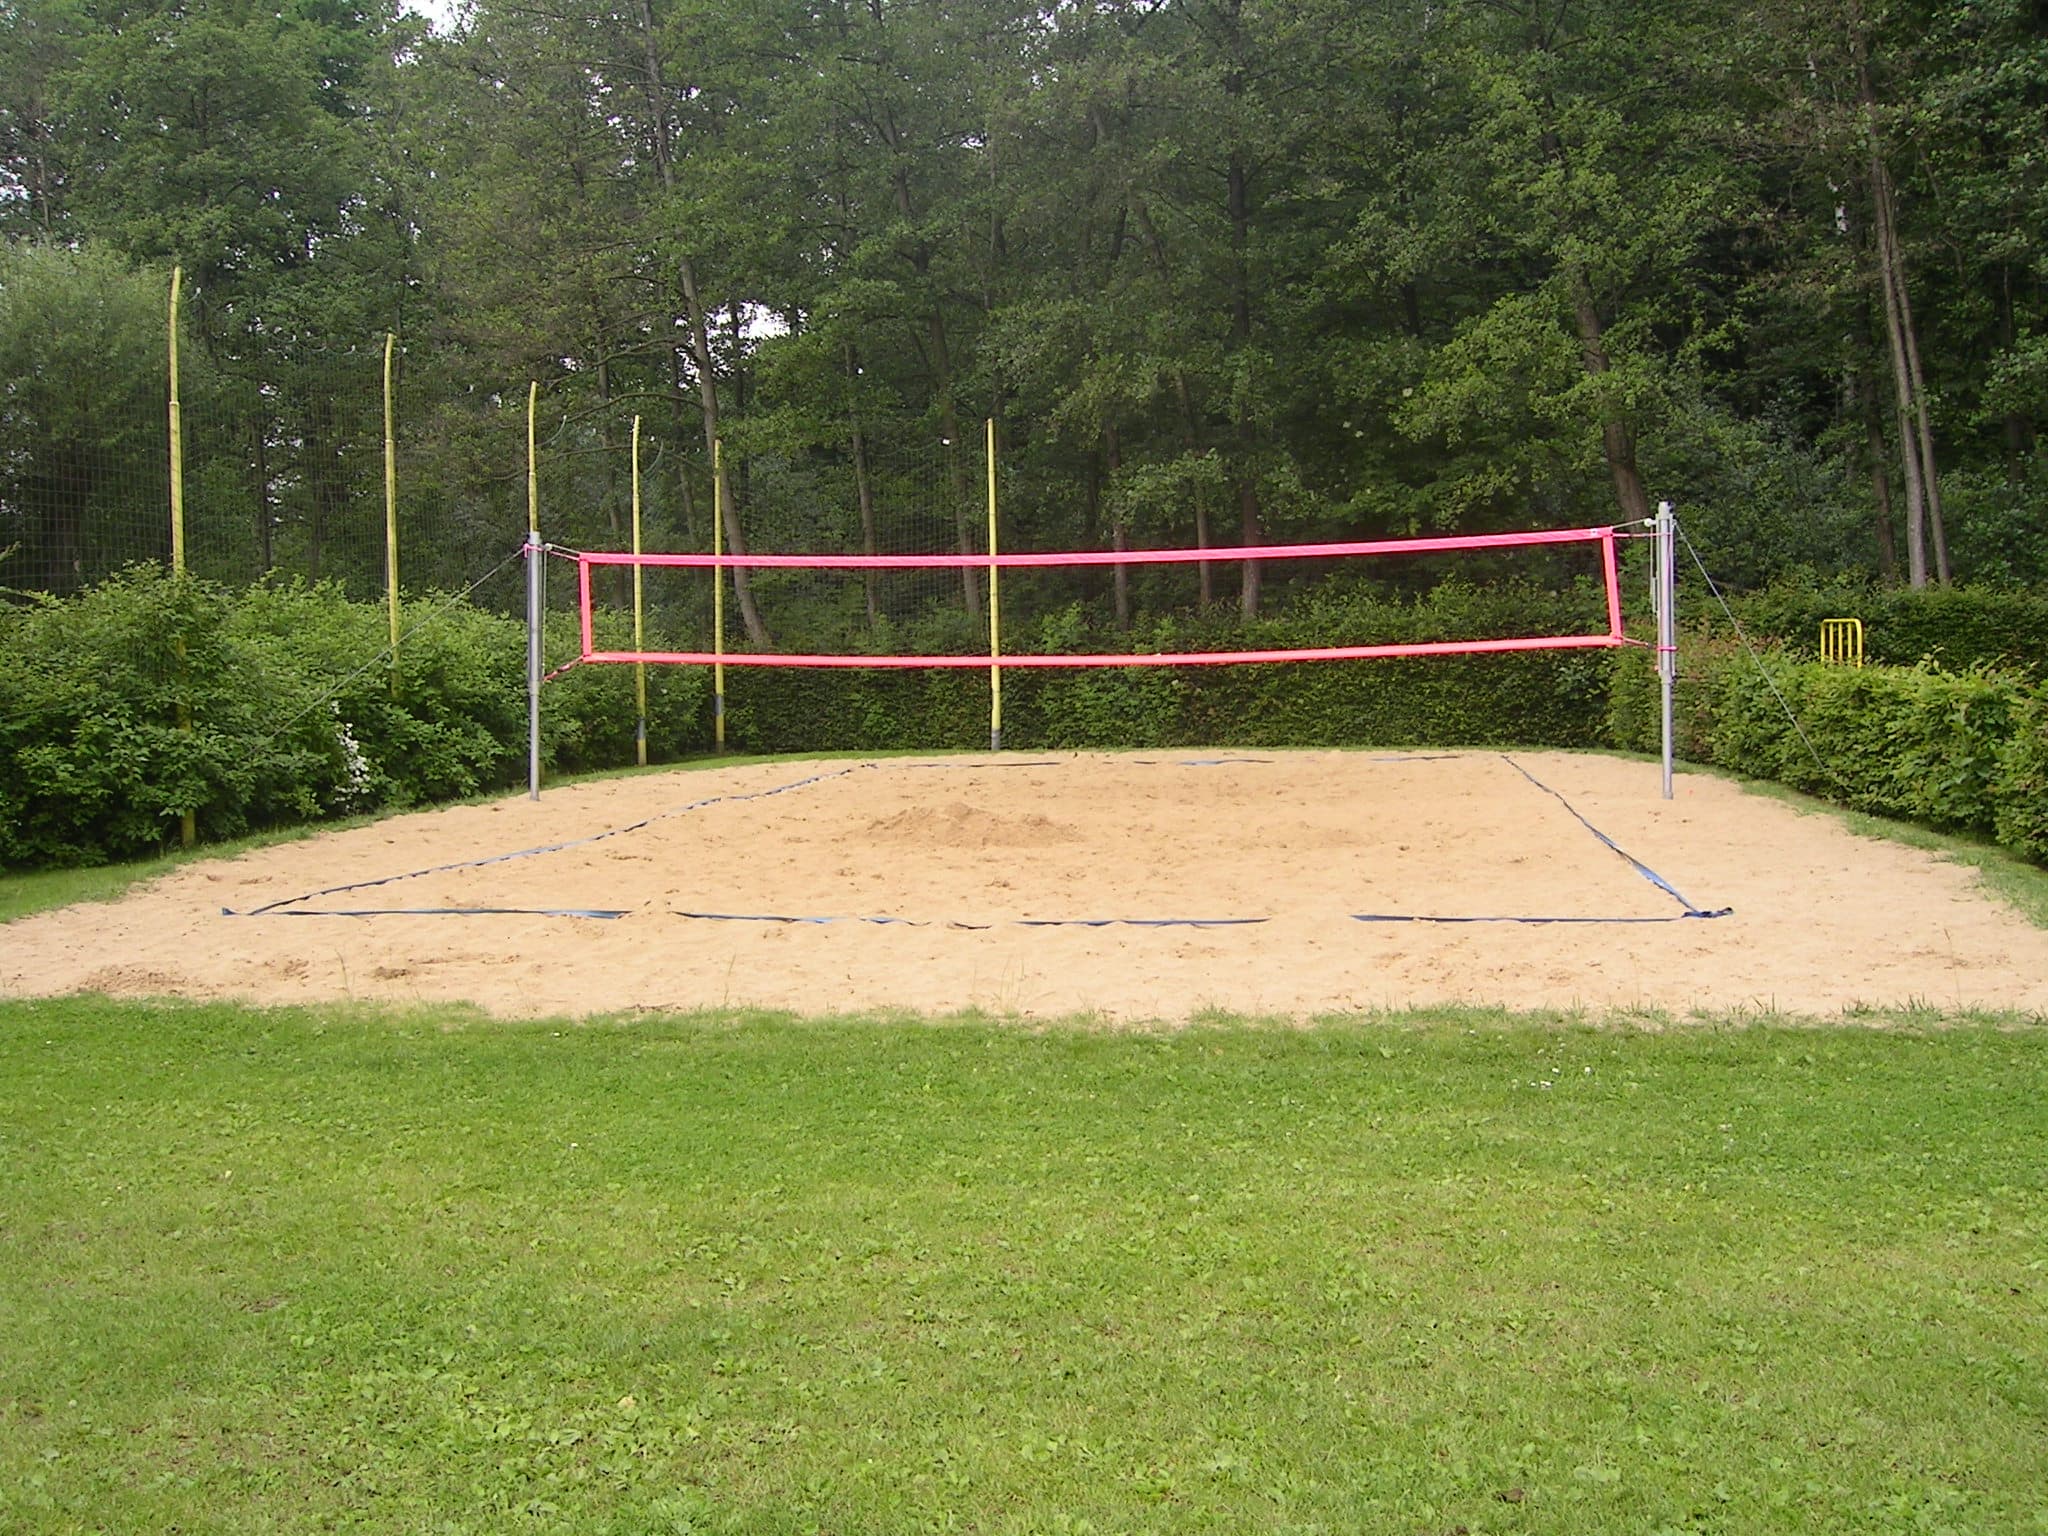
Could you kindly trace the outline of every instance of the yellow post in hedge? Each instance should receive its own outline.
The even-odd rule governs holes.
[[[168,317],[168,377],[169,491],[171,531],[171,563],[174,577],[183,578],[186,568],[184,512],[182,483],[183,447],[178,348],[179,310],[182,268],[174,265],[170,289]],[[180,844],[188,849],[196,844],[196,813],[189,809],[181,813]],[[189,698],[181,690],[177,708],[179,730],[189,735],[194,730]],[[186,652],[182,636],[174,643],[182,682]]]
[[[183,455],[182,422],[179,380],[179,313],[182,270],[174,266],[169,294],[168,343],[169,401],[168,406],[171,561],[173,575],[183,575],[186,567],[184,515],[182,481]]]
[[[389,622],[389,649],[390,687],[395,698],[399,690],[400,594],[393,383],[393,358],[396,335],[387,332],[383,368],[384,444],[384,481],[386,536],[387,598]]]

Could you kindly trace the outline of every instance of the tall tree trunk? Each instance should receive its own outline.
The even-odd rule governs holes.
[[[715,496],[723,507],[723,529],[728,552],[739,556],[749,552],[731,488],[731,478],[719,452],[720,422],[717,390],[704,307],[696,283],[693,264],[687,256],[678,261],[678,273],[685,305],[689,341],[693,355],[704,438],[715,467]],[[772,649],[774,641],[758,610],[745,567],[731,568],[734,593],[748,641],[761,650]]]
[[[618,469],[620,454],[611,407],[612,387],[610,361],[603,331],[601,302],[593,294],[592,305],[597,326],[594,342],[597,357],[596,382],[601,408],[599,426],[603,482],[602,507],[612,548],[620,548],[628,539],[627,518],[623,516]],[[613,567],[614,603],[623,610],[631,612],[633,569],[625,566]]]
[[[677,266],[689,347],[694,370],[707,455],[718,464],[719,410],[706,318],[691,258],[680,257]],[[664,192],[672,196],[677,188],[671,124],[666,101],[665,75],[657,42],[651,0],[637,0],[637,14],[645,62],[644,86],[647,96],[653,153]],[[760,650],[772,649],[773,640],[757,609],[747,568],[732,568],[734,594],[749,641]],[[719,469],[714,498],[723,503],[726,541],[732,554],[745,555],[747,547],[728,479]]]
[[[1132,620],[1129,584],[1129,567],[1118,562],[1112,568],[1114,616],[1117,629],[1128,632]],[[1112,483],[1121,467],[1120,437],[1114,424],[1105,425],[1104,444],[1108,473]],[[1118,553],[1128,549],[1128,531],[1121,514],[1112,515],[1112,546]]]
[[[943,369],[939,401],[949,494],[953,504],[957,552],[963,556],[977,553],[972,512],[972,495],[965,467],[965,446],[961,440],[959,423],[952,399],[948,367]],[[975,567],[963,565],[960,569],[963,601],[969,616],[979,620],[982,612],[979,581]],[[931,315],[932,334],[936,345],[943,349],[944,335],[942,322],[936,310]]]
[[[1883,296],[1897,405],[1901,458],[1906,484],[1909,582],[1916,588],[1927,585],[1927,534],[1933,534],[1936,578],[1946,585],[1949,573],[1936,458],[1910,302],[1902,243],[1897,232],[1897,194],[1874,125],[1868,143],[1867,173],[1872,204],[1876,273]],[[1879,101],[1869,58],[1867,29],[1860,2],[1850,7],[1850,41],[1859,103],[1872,119]]]
[[[1897,584],[1898,558],[1894,528],[1892,487],[1887,466],[1889,453],[1885,438],[1882,403],[1868,369],[1869,360],[1876,347],[1875,324],[1867,294],[1858,306],[1860,332],[1847,339],[1843,394],[1843,417],[1860,420],[1864,426],[1866,467],[1870,478],[1874,509],[1873,531],[1876,544],[1880,578],[1887,584]],[[1837,224],[1845,234],[1853,231],[1846,207],[1838,207]]]
[[[1648,496],[1639,469],[1633,428],[1624,410],[1617,404],[1603,402],[1601,423],[1603,452],[1623,522],[1646,522],[1651,516]],[[1575,329],[1586,374],[1596,378],[1610,371],[1612,361],[1604,343],[1604,326],[1589,274],[1582,264],[1573,264],[1568,273]],[[1539,140],[1544,157],[1563,167],[1566,157],[1562,138],[1553,128],[1544,127]]]
[[[1922,459],[1928,528],[1933,548],[1936,582],[1945,586],[1952,581],[1947,547],[1938,466],[1931,427],[1928,397],[1912,313],[1903,252],[1896,229],[1896,200],[1886,171],[1885,180],[1888,205],[1886,227],[1892,251],[1890,269],[1897,288],[1899,311],[1914,404],[1914,429]]]
[[[2009,479],[2019,479],[2035,449],[2037,439],[2033,419],[2026,411],[2009,407],[2002,415]],[[2013,295],[2013,276],[2011,264],[2002,262],[1997,267],[1995,289],[1997,324],[1997,343],[2002,350],[2010,351],[2017,343],[2018,338]]]
[[[1184,454],[1192,462],[1203,455],[1198,415],[1195,411],[1185,369],[1176,365],[1173,371],[1177,404],[1181,422]],[[1198,483],[1194,492],[1194,532],[1196,549],[1206,549],[1213,545],[1208,486]],[[1209,561],[1198,562],[1198,607],[1205,611],[1216,603],[1215,566]]]
[[[1171,369],[1184,455],[1190,462],[1200,459],[1204,453],[1199,419],[1194,406],[1185,368],[1176,363]],[[1150,258],[1163,286],[1171,275],[1163,240],[1153,221],[1147,201],[1140,197],[1133,199],[1133,211]],[[1208,548],[1212,544],[1207,489],[1198,485],[1193,496],[1195,548]],[[1198,563],[1198,606],[1205,611],[1215,603],[1214,564],[1204,561]]]
[[[267,575],[274,569],[273,524],[270,496],[270,480],[267,464],[267,435],[262,412],[252,412],[250,416],[251,436],[253,440],[252,464],[254,480],[253,488],[257,538],[261,574]]]
[[[862,553],[871,557],[879,553],[875,500],[868,462],[867,446],[857,406],[850,413],[850,445],[855,482],[857,506],[862,537]],[[879,573],[872,568],[862,572],[867,623],[872,631],[880,621],[879,588]],[[850,387],[860,370],[856,350],[848,344],[844,349],[845,366]]]
[[[1880,577],[1886,584],[1895,584],[1898,577],[1898,558],[1894,532],[1892,492],[1886,462],[1888,456],[1880,409],[1874,392],[1859,376],[1856,383],[1860,411],[1865,421],[1867,450],[1875,510],[1874,531],[1876,539]]]
[[[1251,336],[1248,169],[1239,154],[1233,151],[1226,170],[1226,190],[1231,233],[1232,340],[1238,351],[1249,347]],[[1240,460],[1237,479],[1241,543],[1249,548],[1262,542],[1262,520],[1254,463],[1258,436],[1248,403],[1240,402],[1237,414],[1237,432]],[[1241,561],[1240,615],[1247,623],[1259,618],[1263,566],[1258,560]],[[1242,75],[1235,72],[1226,77],[1225,90],[1233,96],[1243,93]]]
[[[1634,433],[1624,413],[1617,406],[1603,406],[1602,434],[1603,450],[1623,522],[1646,522],[1651,514],[1648,497],[1638,466]],[[1611,361],[1604,347],[1604,329],[1585,272],[1575,270],[1572,279],[1575,324],[1580,343],[1582,363],[1589,376],[1597,377],[1610,371]]]
[[[1897,416],[1906,507],[1908,583],[1914,589],[1928,585],[1926,469],[1922,443],[1915,429],[1914,392],[1900,301],[1901,288],[1893,269],[1897,254],[1891,226],[1888,195],[1889,183],[1879,153],[1873,148],[1869,160],[1869,178],[1873,202],[1874,258],[1884,312]]]

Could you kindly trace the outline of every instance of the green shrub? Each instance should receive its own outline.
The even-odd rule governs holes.
[[[513,784],[523,778],[527,754],[524,624],[437,596],[403,603],[396,675],[388,659],[389,619],[384,605],[349,601],[337,586],[299,582],[254,588],[233,597],[218,587],[141,566],[73,597],[0,608],[0,867],[95,863],[149,854],[171,842],[188,810],[206,841],[323,816],[443,801]],[[564,770],[632,762],[637,718],[631,667],[573,668],[544,692],[543,758]],[[703,670],[649,669],[650,751],[658,761],[708,746]],[[549,655],[574,654],[569,618],[550,618]],[[623,642],[625,621],[605,616],[606,641]]]
[[[1998,842],[2036,863],[2048,864],[2048,687],[2023,700],[2014,712],[2012,733],[2001,752],[1998,773],[2001,791],[1994,817],[1994,830]]]
[[[1698,763],[1714,763],[1713,734],[1719,692],[1731,666],[1750,665],[1743,647],[1732,637],[1690,629],[1680,639],[1681,664],[1674,686],[1674,747],[1677,758]],[[1652,753],[1661,751],[1661,697],[1654,649],[1644,645],[1609,653],[1605,744],[1625,750]]]
[[[215,839],[347,807],[355,781],[348,744],[331,711],[291,714],[294,683],[232,632],[230,599],[217,587],[138,566],[68,600],[38,599],[7,612],[0,638],[0,865],[88,864],[149,853],[177,834],[182,815],[192,813],[202,836]]]
[[[383,605],[349,601],[337,586],[294,584],[254,588],[236,601],[230,629],[257,651],[273,675],[288,682],[298,710],[326,707],[350,738],[365,768],[364,806],[404,806],[463,796],[509,782],[514,762],[523,762],[525,733],[523,625],[434,597],[405,602],[400,609],[402,639],[396,679],[383,651],[389,642],[388,615]]]
[[[574,666],[545,685],[542,694],[542,745],[544,765],[565,772],[622,766],[636,760],[638,725],[635,669],[629,665]],[[650,761],[667,761],[710,749],[711,739],[709,719],[710,680],[706,668],[652,665],[647,668],[647,730]],[[510,672],[515,718],[507,736],[521,765],[526,753],[525,626],[513,625],[510,632],[518,653]],[[551,614],[546,622],[544,653],[552,666],[580,652],[576,614]],[[594,616],[596,640],[603,649],[629,649],[632,641],[631,615],[603,611]],[[648,648],[659,648],[668,643],[664,635],[648,632]]]

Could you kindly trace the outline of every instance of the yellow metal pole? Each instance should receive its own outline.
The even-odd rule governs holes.
[[[184,515],[182,481],[183,451],[179,369],[179,312],[182,268],[174,267],[170,287],[168,327],[169,389],[168,424],[170,451],[169,486],[171,529],[171,561],[174,574],[182,575],[186,568]]]
[[[384,474],[387,596],[389,623],[389,645],[390,685],[395,698],[399,688],[399,653],[401,624],[393,372],[395,334],[387,332],[383,365],[384,444]]]
[[[723,526],[725,482],[722,460],[722,441],[714,439],[713,448],[714,492],[713,556],[723,554]],[[726,741],[725,706],[726,702],[725,669],[722,659],[714,660],[713,675],[714,690],[713,705],[714,741],[716,749],[723,752]],[[724,580],[721,568],[714,566],[712,570],[713,583],[714,656],[721,659],[724,654]]]
[[[183,450],[178,341],[181,267],[173,266],[168,309],[168,384],[169,486],[172,572],[178,578],[186,572],[185,532],[182,482]],[[180,831],[181,846],[189,848],[196,844],[196,813],[188,809],[181,814]],[[189,735],[193,729],[190,701],[181,689],[177,708],[178,728]],[[182,682],[186,649],[181,635],[174,646]]]
[[[640,448],[642,420],[636,413],[632,428],[632,551],[637,558],[642,552],[642,505]],[[647,765],[647,682],[646,663],[635,662],[636,702],[637,712],[636,755],[639,766]],[[645,652],[643,570],[636,562],[633,568],[634,649]]]
[[[991,708],[990,751],[1000,751],[1002,746],[1002,720],[999,570],[996,560],[998,549],[998,518],[996,424],[991,417],[986,423],[985,442],[987,477],[989,577],[988,611],[990,644],[990,702]]]
[[[537,539],[539,531],[536,437],[535,425],[538,388],[537,381],[530,381],[527,418],[527,494],[529,517],[529,535]]]

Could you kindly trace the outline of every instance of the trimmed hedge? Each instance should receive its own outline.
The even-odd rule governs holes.
[[[1179,746],[1305,747],[1516,744],[1573,747],[1604,745],[1608,666],[1600,652],[1570,651],[1245,667],[1144,667],[1082,671],[1010,667],[1003,676],[1005,746],[1024,750]],[[1097,627],[1076,607],[1053,612],[1015,642],[1017,651],[1087,653],[1286,648],[1578,632],[1600,627],[1597,596],[1509,586],[1481,589],[1450,582],[1410,601],[1363,593],[1332,594],[1285,617],[1253,624],[1168,618],[1127,633]],[[750,751],[956,750],[986,744],[989,684],[983,671],[778,671],[735,668],[728,678],[729,744]]]
[[[0,607],[0,867],[90,863],[142,855],[167,845],[188,810],[208,840],[295,821],[452,798],[520,783],[526,760],[523,625],[452,600],[409,602],[397,683],[381,659],[387,615],[328,586],[265,586],[240,595],[140,567],[76,597]],[[1014,748],[1512,745],[1656,749],[1656,683],[1647,653],[1553,652],[1276,666],[1005,671],[1005,744]],[[1984,834],[2048,864],[2048,688],[2014,671],[1936,666],[1832,668],[1769,650],[1761,670],[1732,638],[1703,629],[1686,635],[1677,698],[1677,752],[1883,814]],[[1330,591],[1267,623],[1164,619],[1129,635],[1100,627],[1074,606],[1027,625],[1017,648],[1051,652],[1268,648],[1580,631],[1597,624],[1597,594],[1449,585],[1413,599]],[[988,686],[983,671],[734,670],[729,674],[729,745],[759,752],[973,749],[987,742]],[[560,771],[625,765],[634,759],[634,672],[628,667],[573,668],[544,693],[543,762]],[[705,669],[649,668],[649,758],[672,760],[710,749],[711,722]],[[1916,622],[1871,634],[1944,634],[1944,647],[2030,633],[2026,607],[2000,606],[2010,594],[1915,594]],[[1834,604],[1834,594],[1808,592],[1771,610],[1786,624]],[[573,618],[559,613],[548,620],[549,657],[574,655]],[[945,637],[894,634],[891,648],[945,650]],[[624,645],[627,619],[600,615],[604,642]],[[1801,717],[1812,752],[1786,720],[1777,694]]]
[[[1682,669],[1674,700],[1674,745],[1679,756],[1777,782],[1874,814],[1984,835],[2033,861],[2048,863],[2048,687],[2019,674],[1978,667],[1955,673],[1935,665],[1842,667],[1804,660],[1773,648],[1754,658],[1733,640],[1690,634],[1681,644]],[[1615,744],[1643,751],[1657,750],[1657,684],[1647,657],[1619,657],[1610,694],[1609,725]]]
[[[1910,667],[1929,659],[1956,673],[1978,666],[2043,675],[2048,669],[2048,594],[2033,591],[1982,587],[1931,587],[1918,590],[1851,583],[1819,585],[1788,581],[1734,600],[1731,605],[1752,640],[1773,640],[1799,656],[1816,655],[1820,622],[1828,618],[1857,618],[1863,622],[1866,662]],[[1693,604],[1701,622],[1716,628],[1726,625],[1715,604]]]

